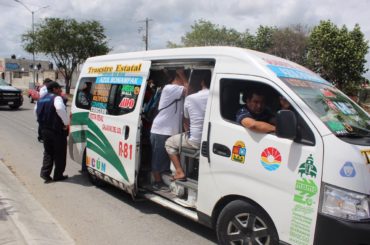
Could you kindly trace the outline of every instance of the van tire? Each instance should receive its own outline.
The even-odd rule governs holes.
[[[223,245],[230,244],[257,244],[272,245],[279,244],[279,238],[275,227],[269,216],[261,209],[245,201],[239,200],[235,200],[226,205],[221,212],[217,220],[216,227],[216,231],[219,243]],[[239,242],[233,243],[233,241],[243,241]],[[248,222],[252,218],[252,223]]]

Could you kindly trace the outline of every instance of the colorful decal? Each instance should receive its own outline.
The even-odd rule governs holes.
[[[113,167],[120,173],[124,180],[129,181],[127,174],[122,162],[113,148],[106,137],[96,124],[92,120],[88,120],[87,124],[89,128],[89,131],[87,131],[87,146],[88,150],[94,151],[98,155],[107,160],[108,163]]]
[[[106,172],[106,163],[105,163],[98,158],[97,160],[91,157],[87,156],[86,157],[86,165],[96,169],[104,173]]]
[[[121,95],[132,96],[136,87],[132,85],[123,85],[121,89]]]
[[[313,73],[293,68],[291,68],[280,66],[272,65],[270,64],[266,66],[273,71],[278,77],[287,78],[292,78],[310,81],[319,83],[328,84],[330,84],[328,82],[319,76]]]
[[[317,170],[314,164],[313,158],[311,154],[307,159],[306,162],[302,163],[299,168],[298,172],[303,178],[303,175],[310,176],[316,178],[317,172]]]
[[[91,67],[88,67],[88,73],[91,74],[95,74],[110,73],[115,72],[120,73],[139,72],[141,71],[142,65],[143,64],[137,64],[127,65],[117,64],[116,67],[112,66]]]
[[[232,149],[232,153],[231,160],[241,163],[243,163],[245,162],[246,150],[245,145],[243,141],[236,141]]]
[[[103,114],[107,114],[107,109],[98,108],[92,107],[91,108],[91,112],[96,113]]]
[[[120,141],[119,144],[119,156],[130,159],[131,161],[132,157],[132,152],[133,148],[132,144],[130,144],[124,143]]]
[[[347,161],[349,162],[346,162],[343,166],[340,171],[340,175],[343,177],[354,177],[356,176],[356,172],[354,167],[352,163],[352,162]]]
[[[330,129],[336,133],[337,134],[346,134],[347,132],[346,128],[344,126],[341,122],[335,121],[329,121],[325,122],[329,128]]]
[[[121,108],[126,108],[130,109],[134,108],[135,104],[135,99],[129,98],[123,98],[120,103],[119,106]]]
[[[136,86],[135,85],[134,94],[134,95],[138,95],[140,92],[140,87]]]
[[[314,206],[316,197],[319,191],[316,178],[317,176],[317,168],[314,163],[314,159],[311,153],[304,163],[300,164],[298,171],[300,178],[296,180],[295,187],[295,193],[293,199],[295,205],[292,211],[292,218],[290,226],[290,236],[289,241],[295,244],[304,245],[310,244],[313,242],[310,239],[312,231],[311,230],[313,219],[315,216],[315,210]]]
[[[344,122],[343,125],[346,129],[347,131],[352,132],[353,130],[353,129],[349,124]]]
[[[269,171],[274,171],[278,169],[280,167],[282,159],[281,156],[280,152],[275,148],[273,147],[267,147],[261,154],[261,163],[265,169],[266,169]]]
[[[326,99],[323,101],[325,101],[329,108],[336,112],[338,112],[339,111],[335,104],[330,100]]]
[[[323,95],[323,96],[331,98],[336,98],[336,96],[333,92],[328,89],[320,89],[320,90]]]
[[[352,107],[352,105],[347,102],[348,103],[340,102],[333,102],[336,106],[343,114],[348,115],[355,115],[357,114],[356,110]]]
[[[122,131],[120,127],[113,126],[104,124],[102,126],[102,130],[118,134],[122,134]]]
[[[107,104],[105,103],[93,101],[91,104],[92,107],[100,108],[105,109],[107,108]]]
[[[111,86],[110,84],[96,84],[93,94],[93,100],[91,104],[91,112],[102,114],[107,114],[107,105],[109,94],[109,93]]]
[[[122,84],[137,85],[141,85],[142,83],[142,77],[136,76],[100,76],[102,77],[97,77],[96,84]]]
[[[361,153],[365,158],[366,160],[366,164],[370,164],[370,150],[362,150]]]

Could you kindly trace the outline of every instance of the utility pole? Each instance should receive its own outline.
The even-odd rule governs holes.
[[[143,36],[143,40],[145,43],[145,50],[148,50],[149,38],[149,21],[152,21],[152,19],[147,18],[143,21],[145,21],[145,35]],[[138,31],[140,32],[142,29],[143,28],[139,28]]]
[[[16,2],[20,4],[31,13],[32,17],[32,48],[33,46],[32,53],[32,58],[33,62],[32,66],[33,78],[33,83],[35,87],[35,78],[36,80],[35,71],[35,55],[34,46],[35,48],[34,39],[34,34],[35,36],[34,27],[34,14],[40,10],[49,7],[49,5],[44,6],[39,8],[35,10],[32,10],[26,5],[21,1],[19,0],[13,0]]]

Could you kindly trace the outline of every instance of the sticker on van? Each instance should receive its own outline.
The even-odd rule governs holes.
[[[280,153],[276,148],[272,147],[267,147],[269,148],[264,149],[262,153],[261,154],[261,159],[260,161],[264,168],[269,171],[273,171],[277,170],[280,166],[282,161],[282,158]]]
[[[315,210],[313,206],[315,202],[316,197],[319,191],[317,185],[316,174],[317,176],[317,168],[314,163],[314,159],[311,153],[307,158],[306,161],[299,166],[298,173],[301,177],[296,180],[295,188],[295,192],[293,200],[295,205],[292,211],[292,217],[290,229],[290,241],[299,244],[309,244],[311,235],[311,225],[315,214]]]
[[[246,150],[245,145],[243,141],[236,141],[232,149],[233,149],[232,152],[231,160],[241,163],[243,163],[245,162]]]
[[[349,162],[346,162],[343,166],[340,171],[340,175],[343,177],[355,177],[356,175],[356,171],[352,163],[352,162],[347,161]]]

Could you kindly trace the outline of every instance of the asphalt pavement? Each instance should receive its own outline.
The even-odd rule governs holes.
[[[74,240],[67,233],[47,211],[47,210],[38,203],[22,184],[13,174],[9,168],[5,164],[0,157],[0,244],[35,244],[39,245],[48,244],[75,244]]]

